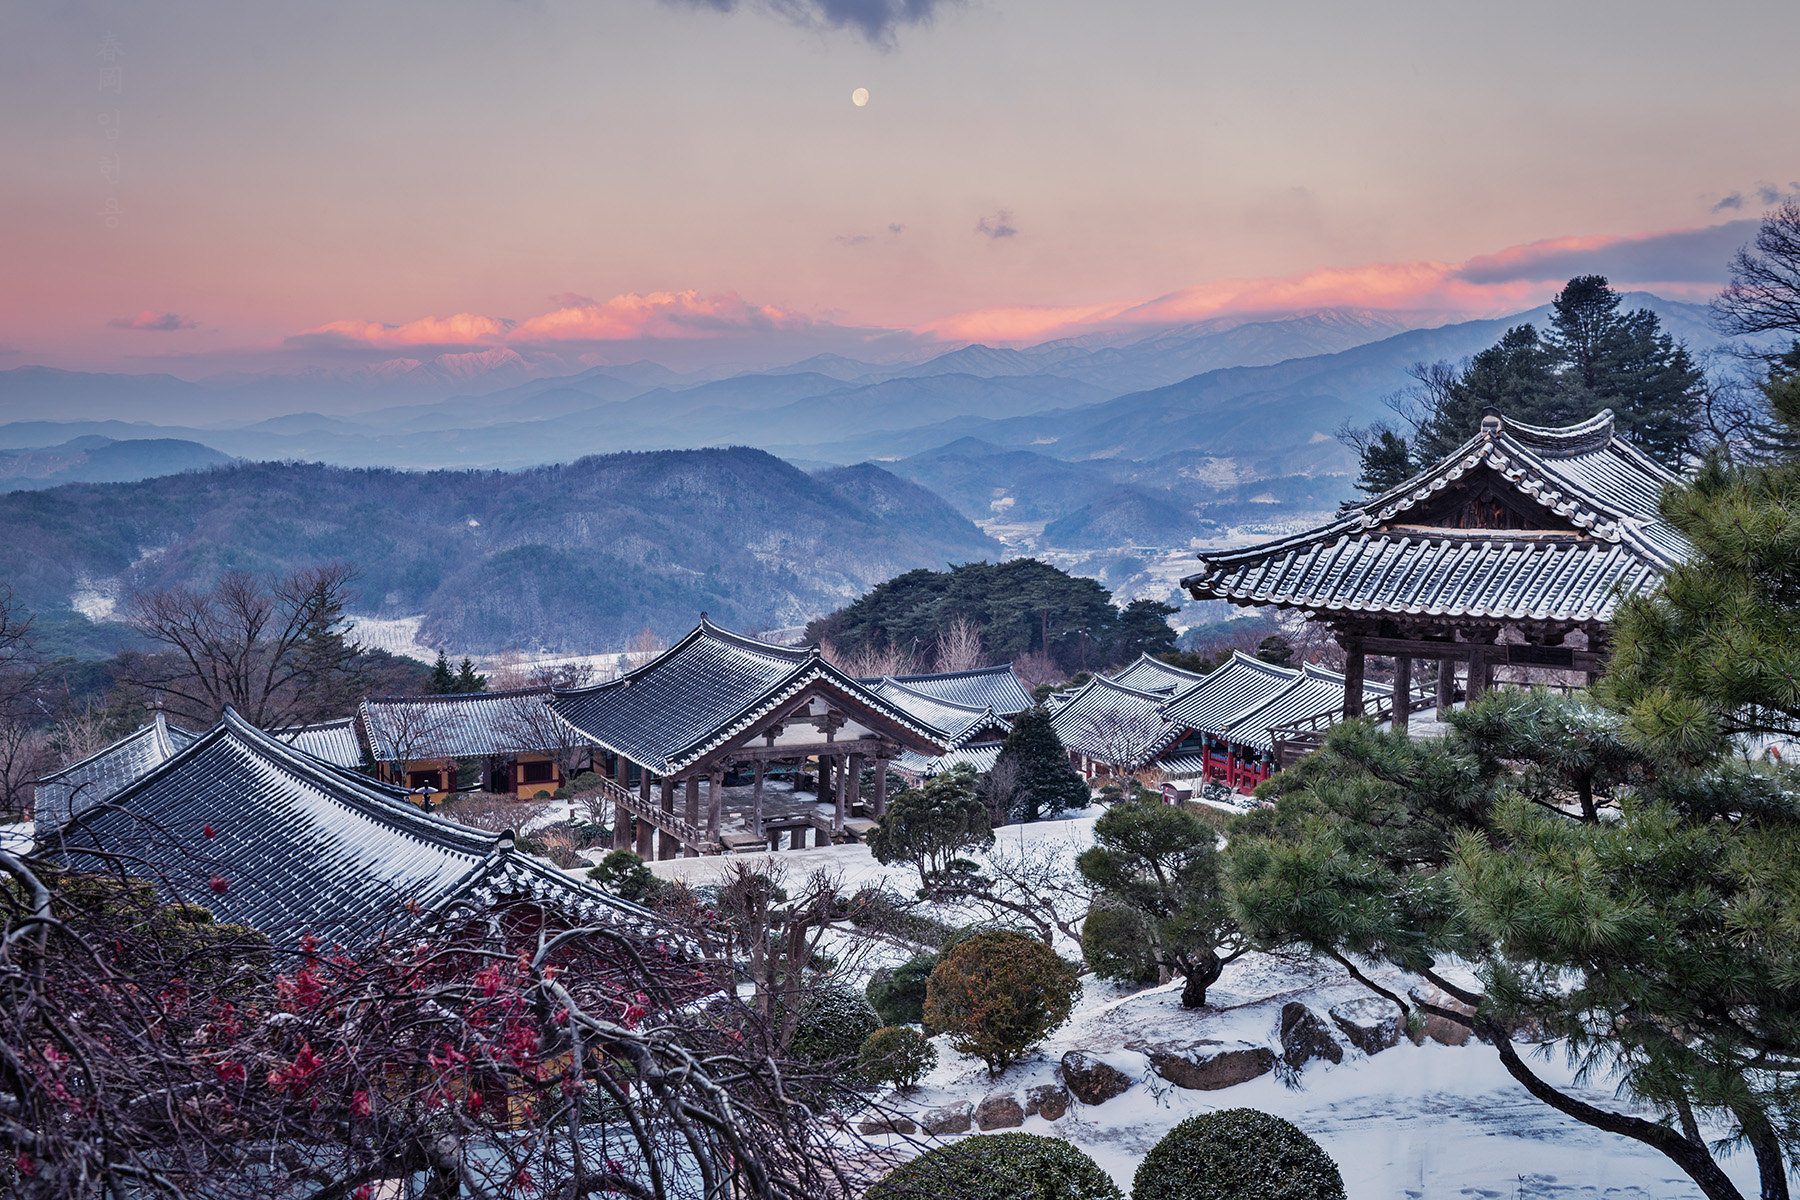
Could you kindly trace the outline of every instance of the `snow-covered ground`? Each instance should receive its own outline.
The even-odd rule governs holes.
[[[1183,1010],[1177,984],[1135,992],[1089,978],[1069,1023],[1052,1035],[1036,1054],[991,1083],[981,1062],[957,1054],[938,1037],[939,1064],[912,1094],[888,1100],[894,1109],[915,1115],[936,1107],[1053,1082],[1063,1052],[1080,1049],[1116,1067],[1134,1080],[1129,1091],[1096,1107],[1074,1104],[1057,1122],[1027,1116],[1022,1131],[1056,1136],[1083,1148],[1128,1191],[1139,1160],[1173,1125],[1190,1116],[1223,1108],[1251,1107],[1286,1117],[1319,1141],[1339,1163],[1351,1200],[1615,1198],[1619,1200],[1696,1200],[1702,1194],[1661,1156],[1637,1143],[1590,1129],[1536,1101],[1506,1073],[1492,1048],[1473,1041],[1461,1047],[1406,1041],[1371,1057],[1345,1043],[1340,1065],[1314,1059],[1287,1082],[1274,1073],[1219,1091],[1187,1091],[1161,1080],[1131,1043],[1245,1042],[1279,1051],[1278,1022],[1282,1003],[1298,999],[1323,1016],[1331,1005],[1370,994],[1334,965],[1250,955],[1228,966],[1203,1011]],[[904,893],[917,886],[910,868],[882,867],[861,844],[746,857],[777,859],[791,875],[823,866],[841,874],[847,889],[882,880]],[[1091,841],[1093,816],[997,830],[1001,847],[1077,850]],[[1544,1058],[1527,1058],[1546,1080],[1607,1108],[1622,1107],[1603,1080],[1578,1088],[1554,1046]],[[697,858],[651,863],[658,876],[701,884],[717,878],[730,858]],[[1729,1172],[1753,1195],[1756,1170],[1746,1155],[1727,1161]],[[895,1148],[931,1142],[932,1138],[872,1137]]]

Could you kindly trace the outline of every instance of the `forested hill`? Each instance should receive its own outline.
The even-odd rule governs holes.
[[[424,641],[460,652],[498,651],[511,647],[591,652],[615,648],[647,624],[665,637],[687,629],[703,609],[721,623],[746,629],[799,624],[908,569],[996,556],[1000,548],[934,494],[869,464],[810,475],[760,450],[738,448],[619,454],[517,472],[408,472],[259,462],[123,484],[77,484],[0,496],[0,577],[35,611],[67,609],[78,590],[126,596],[135,588],[207,582],[225,569],[267,572],[337,559],[359,569],[360,611],[387,616],[425,614]]]

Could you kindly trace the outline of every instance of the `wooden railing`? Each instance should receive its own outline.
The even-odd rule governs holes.
[[[703,852],[715,842],[704,829],[670,812],[664,811],[654,798],[647,804],[641,797],[611,780],[605,780],[601,789],[615,807],[615,825],[623,814],[646,822],[655,828],[670,834],[684,845]]]

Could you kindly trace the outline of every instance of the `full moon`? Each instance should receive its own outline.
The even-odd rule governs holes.
[[[865,106],[868,102],[869,98],[869,93],[867,89],[858,87],[852,94],[852,98],[853,104],[859,107]]]

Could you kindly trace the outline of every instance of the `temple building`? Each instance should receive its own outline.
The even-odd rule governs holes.
[[[844,840],[885,811],[887,764],[909,752],[932,757],[946,753],[950,739],[945,732],[824,661],[817,649],[777,646],[721,629],[702,618],[700,625],[656,659],[612,682],[555,694],[553,711],[612,764],[615,846],[633,845],[647,859],[770,846],[785,831],[796,848],[810,832],[818,839]],[[765,783],[776,765],[811,777],[818,802],[832,805],[830,818],[797,817],[784,828],[764,820]],[[748,773],[752,780],[751,806],[740,829],[726,829],[726,776]],[[872,774],[872,797],[861,796],[864,768]]]
[[[893,676],[861,680],[867,684],[898,684],[940,700],[974,709],[986,708],[1010,722],[1034,703],[1032,697],[1009,663],[955,672]]]
[[[360,703],[356,722],[380,780],[416,792],[447,793],[459,790],[480,790],[527,799],[553,793],[567,782],[569,769],[585,766],[588,755],[579,738],[552,713],[550,689],[540,688],[448,695],[367,698]]]
[[[173,756],[196,738],[196,734],[169,724],[159,708],[152,721],[98,751],[36,781],[34,811],[37,828],[42,831],[57,829],[84,810],[108,802],[117,792]]]
[[[1436,702],[1441,714],[1459,695],[1477,699],[1492,685],[1497,667],[1583,671],[1590,681],[1604,666],[1609,626],[1619,600],[1652,591],[1668,568],[1686,558],[1691,548],[1657,513],[1659,497],[1678,478],[1619,437],[1610,409],[1573,427],[1544,428],[1513,421],[1489,407],[1476,434],[1453,453],[1388,493],[1345,505],[1337,519],[1319,528],[1239,550],[1201,553],[1201,571],[1181,581],[1193,598],[1297,610],[1330,628],[1347,655],[1340,709],[1347,716],[1363,715],[1368,704],[1367,656],[1390,656],[1399,693],[1411,693],[1415,662],[1438,663]],[[1411,704],[1394,710],[1393,721],[1404,728]]]
[[[280,738],[257,730],[228,708],[220,722],[113,794],[106,805],[86,808],[53,832],[40,828],[53,854],[76,869],[126,872],[155,882],[169,895],[210,909],[218,920],[255,927],[285,945],[308,933],[328,944],[362,942],[399,920],[443,910],[461,900],[486,902],[516,897],[558,902],[585,912],[643,919],[640,910],[515,849],[510,831],[498,837],[425,814],[396,789],[301,751]]]
[[[910,750],[895,760],[895,769],[912,785],[961,763],[983,772],[993,769],[1002,743],[1011,729],[1012,719],[998,715],[992,707],[952,702],[934,693],[956,689],[963,681],[952,676],[910,676],[911,684],[896,677],[885,677],[871,685],[874,692],[923,722],[946,734],[946,749],[943,755],[927,756]],[[930,682],[942,679],[951,680],[951,688],[931,688]],[[994,690],[971,693],[977,698],[992,699]],[[999,668],[1013,679],[1010,668]],[[1017,697],[1005,696],[1009,704]],[[965,677],[973,672],[956,673]]]

